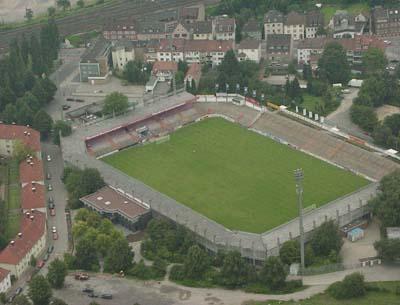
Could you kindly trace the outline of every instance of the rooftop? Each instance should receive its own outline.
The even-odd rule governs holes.
[[[253,32],[261,32],[261,28],[259,22],[258,22],[255,20],[250,20],[245,24],[244,25],[242,29],[242,32],[246,33]]]
[[[152,73],[155,73],[159,71],[172,71],[177,72],[178,70],[178,66],[177,62],[165,61],[157,61],[153,64]]]
[[[137,199],[129,195],[122,193],[122,192],[108,186],[106,186],[96,192],[81,198],[82,201],[92,206],[96,209],[100,211],[111,212],[117,212],[126,216],[127,217],[132,219],[136,217],[146,213],[149,211],[149,207],[143,204]]]
[[[17,125],[12,125],[0,124],[0,139],[4,139],[11,140],[20,139],[26,146],[35,151],[41,151],[40,138],[40,133],[33,129],[28,127]]]
[[[107,40],[102,37],[100,37],[91,47],[86,50],[81,59],[81,63],[95,63],[97,58],[101,56],[108,56],[109,51],[111,46],[111,42]]]
[[[34,157],[30,157],[32,158],[26,158],[28,159],[22,161],[19,166],[19,180],[21,184],[26,183],[30,183],[33,181],[42,181],[44,180],[44,176],[43,165],[42,161]]]
[[[186,77],[189,76],[194,77],[192,78],[197,78],[201,73],[201,65],[197,63],[192,63],[189,68],[187,72]]]
[[[282,12],[275,10],[269,10],[265,15],[264,20],[268,23],[283,23],[284,19],[284,16]]]
[[[46,218],[45,214],[38,211],[33,211],[35,212],[30,212],[30,216],[33,216],[33,219],[26,215],[21,219],[20,230],[21,236],[16,236],[13,244],[9,243],[7,247],[3,249],[0,253],[0,263],[5,264],[17,265],[26,255],[30,250],[45,233],[46,225]]]
[[[220,17],[218,16],[215,20],[215,30],[217,33],[232,32],[234,31],[235,25],[235,20],[234,18]]]
[[[400,239],[400,227],[388,227],[386,228],[387,232],[387,237],[390,239]]]
[[[190,23],[182,25],[189,31],[194,34],[199,34],[212,33],[212,22],[210,21],[200,21],[196,22]]]
[[[305,24],[305,15],[303,14],[298,13],[294,11],[292,11],[287,14],[285,22],[286,25],[298,25]]]
[[[260,46],[261,42],[259,40],[253,39],[244,39],[246,40],[242,40],[237,48],[238,49],[258,49]]]
[[[45,208],[46,206],[45,187],[43,184],[37,183],[27,183],[27,184],[21,187],[21,205],[22,209],[34,209]]]
[[[174,52],[188,52],[192,51],[199,52],[226,52],[233,48],[233,40],[194,40],[178,39],[174,39],[172,42]],[[167,52],[171,50],[170,45],[171,43],[169,39],[162,39],[159,41],[158,52],[168,51]]]
[[[271,46],[281,45],[285,45],[289,46],[291,43],[291,35],[289,34],[268,34],[267,37],[267,48],[269,48]]]
[[[0,267],[0,283],[7,277],[10,272],[9,270],[4,269]]]
[[[179,16],[180,19],[198,19],[199,15],[199,7],[184,7],[180,9]]]
[[[324,16],[322,12],[318,10],[313,10],[315,11],[308,11],[306,15],[306,26],[311,27],[315,27],[324,26]]]

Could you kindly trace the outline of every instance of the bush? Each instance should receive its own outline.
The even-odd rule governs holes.
[[[175,281],[179,281],[184,279],[185,278],[184,267],[183,265],[173,265],[173,266],[170,271],[169,278],[170,280]]]
[[[398,295],[400,295],[400,285],[397,285],[395,290],[395,294]]]
[[[352,273],[354,274],[347,275],[342,282],[336,282],[329,286],[328,292],[333,298],[338,299],[342,299],[355,298],[360,297],[365,295],[366,290],[366,286],[364,280],[364,276],[359,273]]]

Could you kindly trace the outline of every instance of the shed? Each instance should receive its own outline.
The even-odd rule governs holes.
[[[348,232],[347,237],[349,240],[353,242],[358,240],[364,237],[364,230],[360,228],[356,228]]]
[[[387,227],[387,235],[388,239],[400,239],[400,227]]]
[[[356,79],[352,79],[348,82],[348,86],[353,87],[360,88],[362,86],[363,80]]]

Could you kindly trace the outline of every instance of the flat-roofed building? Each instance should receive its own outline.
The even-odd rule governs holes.
[[[86,207],[99,213],[104,217],[110,219],[113,223],[120,224],[132,231],[143,230],[152,216],[150,206],[142,202],[141,200],[130,195],[121,190],[113,188],[109,186],[106,186],[96,192],[89,195],[85,196],[80,199]]]

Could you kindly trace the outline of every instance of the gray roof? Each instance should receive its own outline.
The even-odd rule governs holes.
[[[226,17],[218,18],[217,16],[215,24],[215,30],[218,34],[219,33],[233,32],[235,27],[235,19],[233,18],[224,18]]]
[[[92,46],[85,51],[81,59],[81,63],[92,63],[96,62],[96,58],[100,56],[107,56],[111,47],[111,42],[105,39],[101,36],[100,36]]]
[[[126,50],[132,50],[134,48],[134,44],[133,41],[130,40],[125,38],[126,39],[118,39],[114,44],[113,49],[120,49],[124,48]]]
[[[305,25],[306,20],[305,15],[294,11],[292,11],[287,14],[285,22],[286,25]]]
[[[150,21],[141,21],[139,24],[138,29],[139,27],[138,33],[165,33],[165,24],[164,22]]]
[[[242,29],[242,32],[246,33],[255,32],[261,32],[261,28],[259,23],[255,20],[250,20],[245,24],[244,25]]]
[[[382,8],[383,7],[378,7],[373,9],[372,15],[375,21],[380,20],[388,20],[389,18],[388,13],[388,9]]]
[[[199,34],[212,33],[212,22],[210,21],[201,21],[197,22],[185,24],[182,24],[188,31],[194,34]]]
[[[153,13],[149,15],[146,14],[146,17],[141,19],[144,21],[152,22],[157,21],[165,21],[178,20],[179,18],[179,10],[177,9],[172,9],[168,10],[165,10],[161,12]]]
[[[289,51],[290,50],[291,42],[291,35],[289,34],[268,34],[266,43],[267,47],[267,51],[274,51],[285,50]]]
[[[308,11],[306,17],[306,26],[309,27],[317,27],[324,26],[324,16],[321,11]]]
[[[270,23],[283,23],[284,21],[284,16],[282,12],[275,10],[271,10],[266,13],[264,18],[265,22]]]
[[[258,49],[260,45],[260,41],[255,39],[246,39],[242,41],[241,41],[237,49]]]

